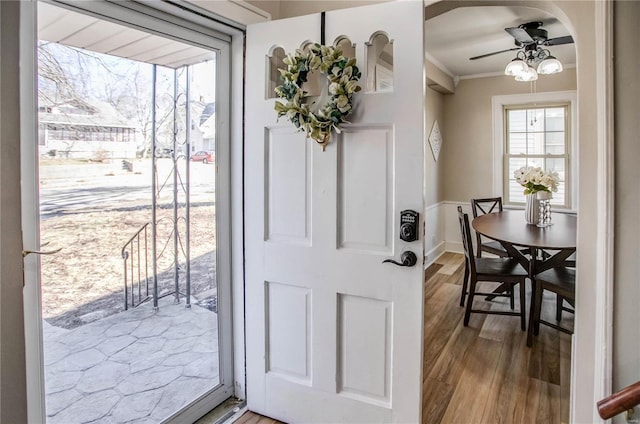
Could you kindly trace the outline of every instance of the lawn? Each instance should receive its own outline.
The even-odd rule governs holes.
[[[80,212],[48,218],[41,222],[41,240],[52,248],[63,247],[62,251],[56,255],[42,256],[42,315],[50,324],[66,328],[72,328],[123,311],[123,262],[121,250],[126,241],[143,225],[151,220],[151,207],[141,206],[135,209],[125,208],[119,211],[117,207],[99,212]],[[192,293],[196,294],[215,289],[215,251],[216,245],[215,222],[215,206],[209,205],[191,207],[190,217],[191,223]],[[173,291],[173,242],[171,236],[173,228],[173,209],[158,209],[158,254],[167,245],[158,261],[159,285],[161,292]],[[180,220],[181,242],[184,246],[184,219]],[[180,290],[184,291],[184,276],[181,276]],[[184,257],[180,249],[180,263],[184,264]],[[179,214],[184,218],[184,207]]]

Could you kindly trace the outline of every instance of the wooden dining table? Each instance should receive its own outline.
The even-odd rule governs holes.
[[[577,219],[575,215],[557,213],[553,214],[551,227],[540,227],[526,223],[523,210],[507,210],[502,212],[490,213],[476,217],[472,222],[474,230],[486,237],[499,242],[511,256],[517,260],[527,271],[533,285],[534,283],[534,276],[539,273],[555,267],[565,265],[568,258],[576,252]],[[501,285],[493,292],[497,294],[507,291],[508,285]],[[496,296],[488,296],[486,300],[491,300]]]

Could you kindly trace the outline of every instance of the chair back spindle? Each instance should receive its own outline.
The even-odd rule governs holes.
[[[485,198],[471,199],[472,210],[474,218],[479,217],[477,216],[496,212],[503,212],[502,197],[496,197],[494,198]],[[482,212],[479,214],[478,212]]]
[[[475,262],[473,252],[473,245],[468,218],[468,214],[464,213],[461,206],[457,206],[461,234],[465,259],[471,275],[475,275],[476,269]]]
[[[471,198],[471,205],[474,219],[481,215],[499,212],[503,211],[502,197],[494,197],[492,198]],[[480,234],[476,233],[477,252],[476,253],[478,258],[482,257],[482,252],[490,253],[502,257],[508,257],[509,255],[504,248],[497,241],[489,241]]]

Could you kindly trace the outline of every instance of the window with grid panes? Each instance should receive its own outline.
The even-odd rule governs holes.
[[[558,207],[565,208],[570,208],[570,185],[567,179],[570,174],[569,104],[557,104],[542,106],[509,106],[504,108],[505,122],[504,190],[505,204],[525,204],[524,188],[517,183],[513,175],[515,170],[524,166],[540,167],[546,170],[552,170],[557,172],[560,178],[557,192],[553,194],[552,204]]]

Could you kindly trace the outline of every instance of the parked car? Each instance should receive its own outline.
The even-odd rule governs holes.
[[[215,152],[211,151],[199,151],[191,155],[190,160],[193,161],[200,161],[204,163],[205,164],[209,163],[213,163],[215,160]]]

